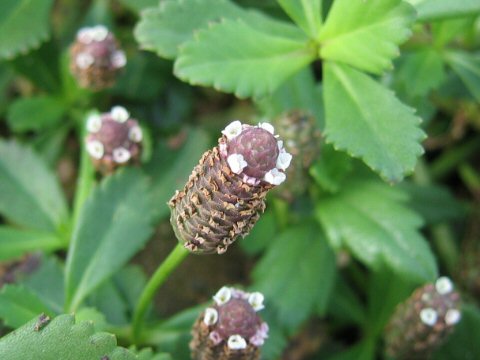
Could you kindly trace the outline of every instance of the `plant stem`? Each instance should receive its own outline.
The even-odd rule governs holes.
[[[134,343],[138,343],[141,335],[143,321],[145,313],[153,298],[157,290],[166,280],[171,273],[185,258],[189,253],[182,244],[178,244],[172,251],[165,260],[161,263],[144,288],[136,306],[133,317],[132,333],[133,337]]]

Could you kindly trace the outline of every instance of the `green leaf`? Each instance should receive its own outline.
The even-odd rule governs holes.
[[[36,96],[38,97],[25,98],[21,98],[15,101],[9,108],[7,119],[9,125],[14,132],[23,132],[31,130],[42,130],[57,125],[62,118],[66,110],[64,103],[60,99],[49,96]]]
[[[363,70],[377,74],[393,67],[391,59],[399,55],[399,45],[411,36],[410,26],[414,19],[414,10],[412,6],[400,0],[336,0],[333,4],[324,26],[321,31],[320,36],[321,45],[320,50],[320,55],[323,59],[343,62]]]
[[[66,201],[57,180],[39,157],[31,149],[13,141],[7,142],[0,139],[0,184],[0,211],[9,221],[28,228],[50,231],[54,231],[65,223],[68,215]]]
[[[305,33],[316,40],[322,25],[322,0],[277,0],[285,11]]]
[[[260,253],[267,248],[274,238],[277,232],[277,227],[275,215],[272,211],[266,211],[258,221],[255,225],[251,231],[244,239],[240,241],[240,245],[245,252],[250,255],[256,255]]]
[[[155,212],[155,216],[158,220],[171,214],[167,203],[174,194],[175,190],[183,188],[194,167],[198,162],[202,154],[209,147],[209,139],[205,132],[199,129],[191,129],[188,134],[185,144],[179,149],[173,149],[169,147],[164,143],[159,143],[150,162],[146,166],[146,172],[152,179],[153,188],[152,191],[152,200],[156,205]]]
[[[51,251],[60,249],[66,246],[65,242],[56,235],[52,233],[29,230],[22,230],[7,226],[0,225],[0,261],[16,258],[28,252],[37,251]]]
[[[152,232],[151,215],[153,211],[151,197],[146,179],[140,172],[134,169],[126,170],[108,178],[99,186],[93,190],[83,207],[74,231],[67,258],[66,269],[66,292],[67,304],[70,310],[76,309],[80,304],[92,291],[116,272],[145,244]]]
[[[10,59],[21,53],[26,53],[31,49],[37,47],[49,37],[49,15],[50,9],[54,0],[2,0],[0,3],[0,59]]]
[[[143,10],[150,7],[158,6],[160,1],[158,0],[120,0],[120,3],[127,7],[133,11],[139,13]]]
[[[47,314],[52,315],[52,311],[32,291],[25,287],[16,285],[5,285],[0,292],[0,317],[7,326],[14,328],[20,327],[42,312]]]
[[[352,178],[349,182],[344,184],[342,192],[323,198],[318,202],[316,213],[327,234],[330,243],[335,249],[347,248],[357,258],[367,266],[376,270],[386,266],[402,277],[418,282],[431,281],[437,276],[437,269],[434,257],[427,243],[419,231],[422,222],[420,217],[405,206],[407,198],[401,190],[387,185],[377,180],[357,179]]]
[[[443,0],[406,0],[413,4],[417,11],[418,21],[422,21],[422,22],[447,18],[458,17],[480,14],[480,3],[476,0],[463,0],[459,1]]]
[[[306,41],[292,36],[275,22],[264,22],[263,17],[258,16],[255,24],[252,19],[248,22],[239,19],[235,20],[225,19],[219,23],[213,24],[207,29],[199,30],[194,39],[183,44],[174,67],[175,74],[181,79],[194,85],[213,86],[216,90],[235,93],[240,98],[251,97],[260,97],[271,93],[290,77],[305,67],[314,59],[314,55]]]
[[[417,157],[424,152],[419,142],[424,139],[425,135],[419,126],[421,120],[415,116],[413,110],[400,102],[391,91],[380,85],[368,76],[348,66],[329,62],[324,64],[324,102],[326,106],[326,126],[325,135],[328,142],[333,143],[335,149],[346,150],[351,156],[362,158],[365,163],[388,181],[400,181],[406,173],[413,172]]]
[[[478,101],[480,101],[480,54],[473,54],[465,52],[459,51],[451,51],[446,54],[446,60],[465,85],[470,91],[474,98]]]
[[[412,53],[405,56],[399,67],[396,75],[401,81],[405,83],[406,90],[411,97],[419,96],[423,97],[429,93],[433,89],[435,89],[442,84],[446,77],[445,69],[445,65],[441,56],[434,48],[426,48]]]
[[[107,333],[95,333],[93,324],[89,321],[76,323],[73,315],[60,315],[39,328],[37,324],[38,320],[34,319],[22,327],[0,339],[0,359],[5,360],[43,360],[64,359],[89,360],[107,358],[111,360],[137,360],[136,356],[126,349],[118,347],[115,336]]]
[[[308,223],[288,228],[285,232],[281,233],[269,247],[266,253],[258,263],[253,271],[254,285],[251,287],[263,292],[268,302],[273,304],[278,311],[278,319],[289,328],[293,328],[301,324],[314,310],[315,305],[321,302],[326,306],[332,288],[335,271],[335,257],[319,229],[312,224]]]

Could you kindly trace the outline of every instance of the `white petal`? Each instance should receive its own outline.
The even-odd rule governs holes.
[[[214,325],[218,320],[218,313],[216,309],[212,308],[207,308],[205,311],[205,313],[203,321],[207,326]]]
[[[95,114],[94,115],[90,115],[87,120],[86,127],[87,131],[91,133],[95,133],[99,131],[101,129],[102,125],[102,119],[99,115]]]
[[[86,69],[90,67],[90,66],[94,64],[95,60],[93,56],[91,54],[83,52],[76,55],[75,60],[76,65],[81,69]]]
[[[263,304],[264,300],[264,295],[259,292],[254,292],[249,295],[248,301],[252,307],[255,311],[259,311],[265,308]]]
[[[129,113],[124,107],[120,106],[115,106],[111,108],[110,114],[114,121],[121,122],[121,123],[125,122],[129,119],[130,115]]]
[[[448,293],[452,292],[454,287],[452,281],[447,277],[440,277],[435,283],[435,287],[438,293],[442,295],[448,294]]]
[[[285,170],[289,167],[290,164],[293,156],[285,151],[282,152],[281,151],[277,159],[276,166],[278,169]]]
[[[127,62],[126,56],[124,51],[120,50],[118,50],[113,53],[111,57],[111,62],[114,68],[121,68],[125,66]]]
[[[258,126],[262,128],[272,134],[274,134],[275,130],[273,126],[269,123],[265,122],[266,123],[259,123]]]
[[[278,140],[277,143],[277,144],[279,151],[282,151],[283,149],[283,142],[282,140]]]
[[[104,148],[103,144],[100,141],[94,140],[90,141],[87,141],[86,145],[86,149],[87,151],[90,155],[91,156],[96,159],[101,159],[104,154]]]
[[[77,40],[85,44],[90,44],[93,40],[93,36],[92,28],[87,27],[85,28],[81,28],[77,33]]]
[[[228,302],[231,298],[232,294],[230,288],[226,287],[222,287],[213,297],[213,299],[216,303],[218,305],[222,305]]]
[[[434,309],[430,308],[426,308],[421,310],[420,314],[420,318],[423,323],[429,326],[433,326],[437,323],[438,315],[436,311]]]
[[[238,350],[245,349],[247,346],[247,344],[244,338],[239,335],[233,335],[231,336],[230,336],[227,342],[228,347],[233,350]]]
[[[279,185],[285,181],[286,179],[286,175],[282,172],[281,172],[276,168],[273,169],[266,173],[263,180],[273,185]]]
[[[459,310],[455,309],[449,309],[446,314],[445,317],[445,321],[447,325],[454,325],[458,323],[461,319],[461,313]]]
[[[133,141],[138,143],[142,141],[143,137],[143,133],[140,127],[138,126],[133,126],[129,131],[129,139]]]
[[[101,25],[96,25],[92,30],[92,36],[93,40],[99,42],[105,40],[107,37],[109,32],[107,28],[105,26]]]
[[[239,154],[232,154],[228,156],[227,161],[228,164],[231,170],[236,174],[240,174],[243,170],[244,168],[248,166],[247,162],[244,159],[243,155]]]
[[[209,335],[210,340],[212,341],[214,345],[217,345],[222,342],[223,339],[217,331],[212,331]]]
[[[131,155],[130,151],[122,147],[118,147],[120,148],[115,148],[112,153],[113,160],[117,163],[124,163],[130,160],[131,156]]]
[[[230,140],[239,135],[242,131],[242,124],[240,121],[236,120],[237,121],[234,121],[225,127],[225,129],[221,132],[228,138],[226,139]]]

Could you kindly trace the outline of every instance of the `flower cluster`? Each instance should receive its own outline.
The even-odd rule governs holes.
[[[192,332],[193,338],[190,344],[192,359],[197,360],[260,359],[260,349],[268,335],[268,326],[256,313],[264,308],[263,302],[264,298],[260,292],[248,293],[234,288],[222,287],[213,298],[214,304],[206,309],[199,317],[195,323]]]
[[[115,106],[107,113],[91,115],[87,121],[87,126],[86,149],[92,159],[97,170],[104,174],[108,174],[112,172],[119,166],[139,160],[141,149],[142,131],[136,120],[130,118],[130,115],[126,109],[120,106]]]
[[[244,125],[239,121],[234,121],[223,130],[218,146],[204,153],[199,163],[194,169],[187,183],[182,191],[177,191],[169,203],[171,210],[171,222],[177,237],[186,248],[195,253],[224,253],[229,245],[240,236],[245,237],[254,225],[265,208],[265,197],[268,191],[286,180],[285,170],[289,167],[292,157],[283,147],[283,142],[275,135],[273,126],[267,123],[262,123],[257,126]]]
[[[83,28],[78,31],[75,41],[70,50],[71,57],[70,68],[72,73],[79,83],[81,87],[99,90],[109,87],[113,85],[119,72],[126,64],[126,56],[123,50],[121,50],[113,34],[103,25],[98,26]]]

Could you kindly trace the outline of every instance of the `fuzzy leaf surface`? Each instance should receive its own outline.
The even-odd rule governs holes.
[[[52,315],[53,311],[33,292],[26,287],[17,285],[10,285],[6,284],[0,291],[0,317],[8,327],[16,328],[21,326],[28,322],[33,318],[43,312],[49,315]]]
[[[259,97],[270,94],[278,88],[283,82],[309,64],[314,58],[314,54],[305,39],[301,39],[297,36],[291,37],[290,32],[280,30],[284,28],[290,31],[292,27],[278,26],[273,22],[264,22],[263,17],[255,17],[257,22],[252,19],[248,21],[227,19],[197,32],[195,38],[182,45],[179,56],[175,63],[174,72],[179,78],[193,85],[213,86],[216,90],[233,93],[239,98],[252,97]]]
[[[463,0],[459,1],[443,0],[407,0],[416,6],[418,21],[428,21],[456,17],[480,14],[480,3],[476,0]]]
[[[480,102],[480,54],[474,54],[458,51],[454,52],[449,52],[447,55],[447,61],[454,71],[460,78],[465,85],[470,91],[472,95],[476,100]]]
[[[407,196],[400,190],[373,179],[353,179],[344,184],[343,191],[322,199],[318,204],[316,210],[317,217],[325,230],[330,244],[337,249],[346,248],[358,259],[370,268],[381,269],[385,265],[400,276],[413,281],[422,282],[434,280],[437,274],[437,268],[433,254],[426,241],[419,231],[422,221],[418,215],[406,207]]]
[[[83,207],[76,227],[73,232],[72,240],[67,257],[66,270],[66,298],[71,310],[76,309],[89,293],[114,274],[145,244],[152,232],[151,215],[153,208],[148,183],[144,175],[133,169],[128,169],[106,179],[91,193]]]
[[[27,228],[50,231],[54,231],[65,222],[68,215],[66,201],[56,178],[40,157],[29,148],[14,141],[9,142],[0,140],[0,188],[0,211],[9,221]]]
[[[0,359],[5,360],[41,360],[64,359],[87,360],[107,358],[111,360],[137,360],[136,356],[128,350],[117,346],[115,335],[101,332],[96,333],[93,324],[87,321],[75,323],[74,315],[60,315],[36,331],[34,326],[38,323],[36,318],[13,332],[0,339]]]
[[[17,229],[13,227],[0,225],[0,261],[19,257],[28,252],[43,250],[41,251],[51,251],[63,248],[67,244],[55,234],[41,231]]]
[[[367,75],[360,72],[348,66],[329,62],[324,64],[324,99],[326,115],[326,126],[325,135],[328,142],[333,144],[335,148],[347,151],[352,156],[360,158],[370,167],[381,175],[386,181],[394,182],[402,180],[405,174],[413,171],[417,158],[424,152],[420,142],[424,139],[425,135],[420,126],[421,119],[414,115],[414,110],[408,107],[398,100],[392,92],[379,84]]]
[[[318,35],[322,24],[322,0],[278,0],[278,2],[290,17],[308,36],[315,39]]]
[[[326,305],[331,292],[335,271],[335,257],[326,240],[317,227],[312,224],[305,224],[289,228],[284,232],[278,235],[265,254],[256,266],[253,272],[255,282],[253,287],[264,294],[266,298],[273,303],[278,312],[278,318],[284,325],[293,328],[299,325],[311,314],[316,304],[320,302]]]
[[[400,54],[398,45],[405,41],[411,35],[410,26],[415,19],[414,8],[409,4],[401,0],[336,0],[333,4],[319,37],[321,43],[320,52],[320,58],[342,62],[372,73],[379,74],[388,69],[392,69],[392,59]]]

